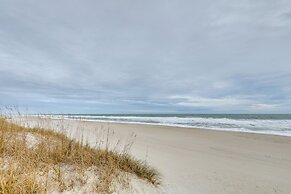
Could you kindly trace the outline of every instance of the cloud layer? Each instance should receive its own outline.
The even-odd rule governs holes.
[[[229,1],[224,0],[214,1],[134,1],[62,0],[38,1],[2,0],[0,6],[0,106],[15,105],[21,107],[27,107],[33,111],[63,113],[69,112],[82,113],[291,113],[291,2],[287,0]]]

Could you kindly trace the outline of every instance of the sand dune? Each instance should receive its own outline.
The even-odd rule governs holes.
[[[139,188],[139,183],[132,183],[135,187],[135,192],[140,193],[221,193],[291,193],[291,138],[289,137],[233,132],[216,131],[201,129],[195,129],[159,126],[128,124],[105,123],[71,120],[42,120],[42,122],[36,122],[36,119],[26,118],[20,122],[27,123],[31,126],[38,124],[58,130],[62,128],[68,128],[67,134],[75,138],[85,138],[93,147],[97,137],[99,138],[110,131],[110,140],[114,146],[118,140],[121,140],[120,147],[134,139],[134,143],[132,147],[132,154],[139,159],[143,159],[160,171],[162,175],[162,187],[155,189]],[[135,139],[132,135],[132,132],[136,135]]]

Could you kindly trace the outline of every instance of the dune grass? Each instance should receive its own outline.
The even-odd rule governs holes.
[[[68,138],[65,134],[51,130],[36,128],[27,128],[10,123],[5,118],[0,118],[0,193],[6,194],[19,193],[49,193],[53,191],[63,192],[64,191],[77,191],[82,189],[85,193],[89,192],[106,193],[111,193],[115,190],[113,184],[117,182],[124,185],[128,184],[124,175],[132,175],[147,181],[156,186],[160,184],[159,175],[157,171],[149,166],[143,161],[133,159],[126,151],[118,152],[105,149],[91,148],[88,144]]]

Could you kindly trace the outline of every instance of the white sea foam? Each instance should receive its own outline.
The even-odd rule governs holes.
[[[181,127],[200,128],[219,130],[233,131],[248,132],[279,135],[291,136],[291,119],[244,119],[222,118],[218,118],[190,117],[166,116],[123,116],[91,115],[62,115],[61,117],[68,119],[79,119],[92,121],[103,122],[131,123],[146,124],[156,125],[175,126]]]

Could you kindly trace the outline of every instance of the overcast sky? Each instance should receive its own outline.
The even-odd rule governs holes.
[[[33,0],[0,0],[0,106],[15,106],[27,108],[32,112],[53,113],[291,113],[291,0],[286,0],[174,0],[101,0],[49,0],[45,1]]]

